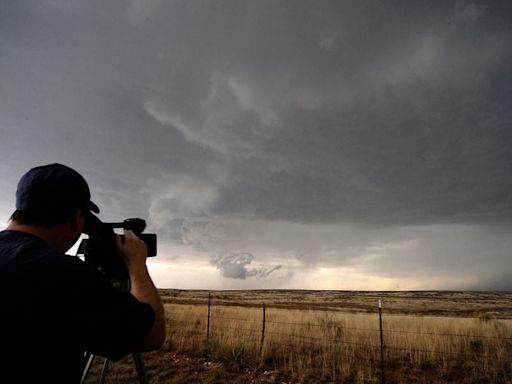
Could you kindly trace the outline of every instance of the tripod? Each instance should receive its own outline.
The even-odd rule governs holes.
[[[143,362],[141,357],[139,353],[133,353],[132,355],[140,384],[147,384],[148,382]],[[84,360],[86,361],[81,380],[80,384],[84,384],[88,374],[96,355],[85,351]],[[104,384],[108,367],[109,361],[106,357],[104,360],[99,383]]]
[[[143,362],[141,357],[139,353],[132,353],[132,355],[140,384],[147,384],[148,381]],[[80,384],[84,384],[91,367],[96,355],[85,351],[84,358],[85,363]],[[111,280],[112,285],[117,288],[126,291],[130,291],[130,281],[128,277],[123,275],[112,279]],[[104,358],[99,384],[104,384],[109,362],[108,358]]]

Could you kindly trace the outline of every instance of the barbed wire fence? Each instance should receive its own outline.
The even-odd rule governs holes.
[[[478,352],[485,353],[476,347],[472,353],[452,352],[425,348],[403,347],[394,346],[386,342],[386,335],[417,335],[429,337],[435,337],[460,338],[465,339],[477,346],[484,340],[498,340],[508,342],[509,352],[508,356],[512,355],[512,337],[502,337],[479,334],[471,334],[444,332],[432,332],[416,331],[393,328],[385,328],[383,324],[384,308],[382,299],[377,299],[375,305],[378,327],[374,328],[364,327],[354,327],[337,324],[321,323],[316,324],[310,322],[270,320],[267,315],[268,308],[265,303],[261,303],[261,318],[248,318],[232,316],[226,316],[213,313],[212,309],[214,305],[212,294],[208,291],[206,331],[206,347],[216,332],[220,330],[234,333],[244,331],[245,335],[251,335],[251,339],[257,350],[258,359],[260,359],[269,336],[277,336],[284,337],[290,340],[296,340],[340,346],[358,347],[375,350],[375,357],[358,356],[358,359],[365,359],[374,364],[378,364],[380,372],[380,382],[386,384],[386,372],[388,355],[392,351],[409,355],[414,354],[424,354],[437,355],[445,359],[456,358],[474,359],[478,358]],[[310,328],[316,327],[324,329],[332,328],[338,336],[329,338],[311,336],[287,332],[278,332],[271,329],[273,325]],[[342,338],[344,332],[374,334],[375,343],[366,343],[347,340]],[[286,342],[271,340],[271,345],[279,345],[283,347],[293,347],[297,344],[290,341]],[[225,321],[233,321],[239,323],[253,325],[245,327],[238,326],[232,327],[219,324]],[[226,302],[221,302],[218,306],[225,306]],[[512,367],[512,360],[507,362]],[[256,309],[253,305],[250,309]],[[214,321],[216,326],[212,327]]]

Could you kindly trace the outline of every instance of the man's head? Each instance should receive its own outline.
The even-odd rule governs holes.
[[[99,214],[99,208],[90,199],[90,191],[86,181],[78,172],[64,165],[55,163],[33,168],[23,175],[18,184],[16,194],[16,211],[12,214],[11,219],[16,225],[28,226],[47,229],[62,227],[60,232],[63,242],[68,243],[73,240],[69,247],[77,240],[83,229],[85,216],[91,211]],[[65,231],[70,228],[69,232]]]
[[[18,184],[16,194],[16,211],[13,215],[24,219],[26,224],[38,224],[44,226],[50,226],[62,224],[77,211],[87,212],[92,211],[99,214],[99,209],[90,199],[90,191],[86,181],[78,172],[64,165],[55,163],[33,168],[23,175]]]

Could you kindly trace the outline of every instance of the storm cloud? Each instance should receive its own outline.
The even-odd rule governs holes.
[[[150,230],[159,233],[164,259],[177,263],[191,260],[215,268],[222,278],[251,281],[266,280],[276,287],[298,287],[292,277],[321,268],[351,268],[358,273],[392,279],[413,279],[429,288],[512,288],[506,281],[512,272],[508,260],[512,219],[512,74],[512,7],[508,2],[460,1],[431,2],[407,1],[378,2],[234,1],[156,1],[89,2],[1,2],[0,11],[0,165],[5,188],[0,191],[0,211],[8,217],[18,177],[32,165],[57,161],[72,166],[85,175],[106,220],[135,216],[147,217]]]
[[[248,253],[240,253],[224,252],[226,253],[212,255],[210,263],[218,268],[223,276],[230,278],[244,279],[250,276],[267,277],[273,272],[281,268],[279,265],[270,267],[252,268],[248,267],[254,259],[254,256]]]
[[[396,7],[384,7],[381,18],[352,22],[353,14],[368,11],[363,4],[329,12],[337,16],[331,23],[315,23],[315,13],[306,7],[298,9],[296,17],[282,25],[279,10],[267,13],[244,9],[241,14],[263,22],[248,30],[275,37],[275,44],[242,47],[235,41],[236,51],[228,50],[222,65],[208,66],[210,75],[201,102],[194,107],[176,105],[175,101],[166,102],[157,96],[147,104],[148,112],[160,122],[178,129],[189,142],[204,146],[231,159],[231,177],[224,184],[214,210],[223,214],[251,213],[258,218],[311,222],[342,221],[389,225],[455,222],[510,221],[511,151],[510,110],[504,107],[504,100],[510,100],[511,80],[506,69],[512,64],[510,33],[498,9],[489,9],[474,4],[434,7],[409,3]]]

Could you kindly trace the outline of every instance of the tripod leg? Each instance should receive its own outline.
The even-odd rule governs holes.
[[[101,373],[99,384],[104,384],[105,382],[106,375],[108,367],[109,360],[106,358],[105,357]]]
[[[132,355],[133,357],[137,372],[139,381],[140,384],[147,384],[148,382],[145,370],[142,359],[139,353],[133,353]]]
[[[86,361],[84,369],[82,375],[81,384],[84,384],[92,364],[95,357],[93,354],[86,352],[84,356],[84,360]]]

